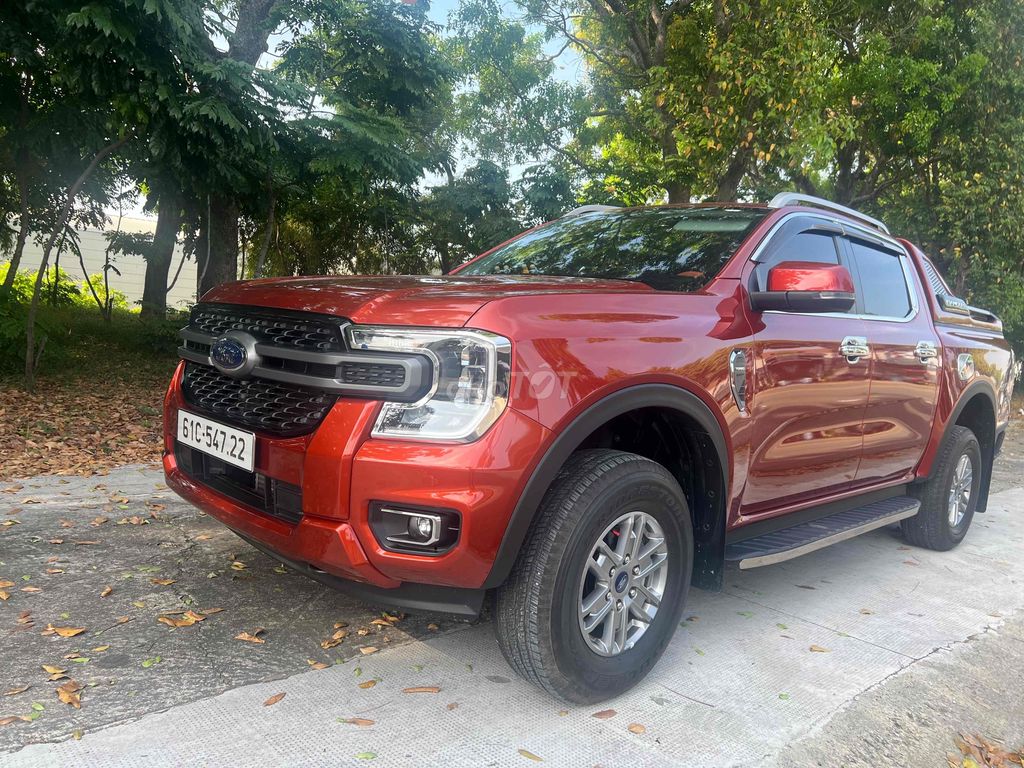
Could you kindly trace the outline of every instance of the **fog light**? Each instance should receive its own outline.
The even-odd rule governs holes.
[[[438,535],[439,519],[426,516],[415,515],[409,517],[408,532],[411,537],[425,541],[437,541]]]
[[[391,551],[410,552],[429,555],[437,555],[449,550],[458,540],[460,524],[459,515],[453,511],[422,508],[409,508],[382,502],[371,502],[369,522],[375,536],[382,547]]]

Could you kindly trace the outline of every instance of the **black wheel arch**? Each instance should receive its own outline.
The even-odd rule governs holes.
[[[542,500],[561,468],[572,454],[583,445],[587,438],[618,417],[646,409],[660,409],[677,413],[695,423],[706,436],[706,441],[715,455],[718,472],[714,473],[717,487],[712,493],[721,508],[710,522],[702,526],[703,535],[695,540],[693,585],[708,589],[721,588],[725,541],[725,503],[731,468],[727,441],[722,428],[713,411],[699,396],[682,387],[669,384],[640,384],[617,390],[586,409],[561,430],[532,473],[513,511],[491,570],[483,586],[488,589],[500,586],[510,573]]]
[[[981,449],[983,463],[981,483],[977,511],[984,512],[987,507],[997,440],[997,396],[990,383],[983,380],[974,381],[962,392],[955,405],[946,424],[940,446],[949,438],[952,426],[963,426],[971,429],[978,441]],[[922,476],[919,480],[926,480],[929,476]]]

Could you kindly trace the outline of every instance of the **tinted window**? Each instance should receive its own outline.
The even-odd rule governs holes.
[[[530,232],[458,271],[459,275],[546,275],[621,279],[639,281],[661,290],[692,291],[700,289],[718,273],[750,231],[766,214],[765,210],[733,208],[663,208],[588,213],[565,217]]]
[[[781,247],[772,254],[765,263],[769,266],[784,261],[801,261],[828,264],[839,264],[839,261],[834,238],[831,234],[819,232],[802,232],[784,242]]]
[[[861,282],[861,301],[865,314],[902,318],[909,314],[911,307],[906,279],[900,258],[894,253],[872,247],[857,241],[852,241],[853,256],[856,262]]]

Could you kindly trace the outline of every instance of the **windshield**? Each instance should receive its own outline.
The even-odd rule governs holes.
[[[642,282],[660,290],[685,292],[699,290],[716,275],[753,227],[767,214],[767,210],[740,208],[662,208],[592,212],[564,217],[525,234],[458,271],[459,275],[543,275],[621,279]]]

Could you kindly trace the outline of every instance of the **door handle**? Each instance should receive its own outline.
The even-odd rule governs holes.
[[[936,344],[930,341],[922,340],[916,345],[914,353],[921,363],[926,364],[930,361],[938,357],[938,349]]]
[[[870,350],[866,338],[857,336],[847,336],[843,340],[839,348],[840,354],[846,357],[849,363],[854,364],[858,362],[860,358],[870,356]]]

